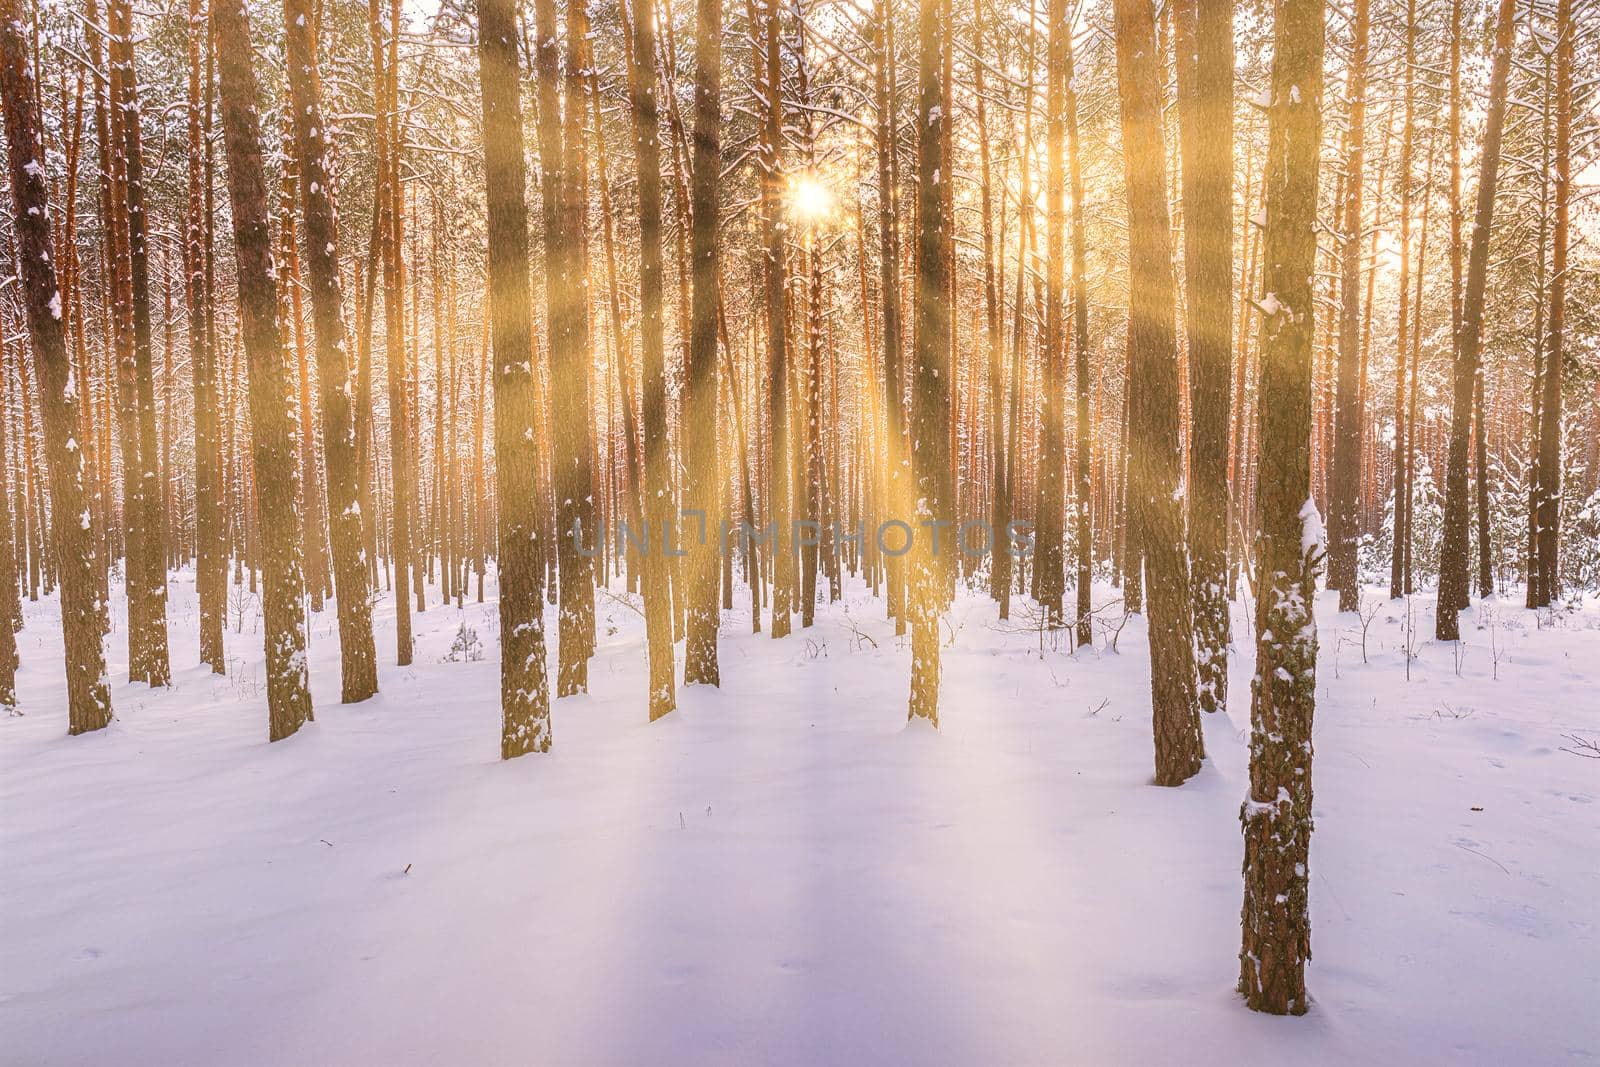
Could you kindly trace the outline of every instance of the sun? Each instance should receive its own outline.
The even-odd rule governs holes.
[[[790,209],[801,222],[811,223],[821,221],[831,214],[834,204],[834,197],[828,187],[812,175],[801,175],[792,181],[789,192]]]

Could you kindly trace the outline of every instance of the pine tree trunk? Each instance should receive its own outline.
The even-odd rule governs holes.
[[[125,481],[135,491],[124,507],[134,518],[133,528],[138,534],[128,542],[127,579],[129,606],[130,678],[157,687],[171,683],[166,625],[166,557],[156,422],[147,238],[140,108],[133,48],[132,8],[129,0],[110,0],[107,9],[114,108],[120,116],[123,189],[126,199],[127,257],[133,350],[133,428],[137,438],[130,452],[136,459],[135,473]]]
[[[1148,576],[1148,607],[1157,785],[1179,785],[1198,771],[1204,754],[1196,702],[1194,653],[1182,500],[1175,293],[1162,140],[1161,95],[1153,13],[1149,0],[1116,0],[1114,13],[1129,210],[1129,368],[1130,442],[1129,473],[1130,530],[1137,531]],[[1137,570],[1130,570],[1129,583],[1136,581]]]
[[[553,430],[553,482],[556,500],[559,630],[556,696],[568,696],[587,690],[587,663],[594,627],[593,563],[584,546],[597,536],[589,505],[592,478],[588,432],[588,363],[591,357],[587,315],[579,275],[584,207],[581,202],[582,158],[567,159],[574,146],[563,143],[556,8],[552,0],[536,0],[534,63],[546,264],[546,293]],[[569,34],[568,134],[580,135],[585,111],[583,76],[573,51],[580,43]]]
[[[1075,368],[1075,543],[1076,643],[1092,646],[1093,498],[1090,463],[1095,442],[1090,407],[1090,344],[1086,230],[1082,158],[1080,146],[1074,51],[1070,34],[1065,43],[1066,92],[1064,98],[1064,117],[1068,158],[1072,260],[1073,345]]]
[[[1202,710],[1210,712],[1226,709],[1230,625],[1227,580],[1229,497],[1230,374],[1232,350],[1233,13],[1232,0],[1185,0],[1175,11],[1183,190],[1184,258],[1187,289],[1189,384],[1192,416],[1189,475],[1186,500],[1191,553],[1198,696]]]
[[[242,339],[248,364],[248,390],[252,453],[260,530],[270,741],[292,736],[312,715],[307,667],[301,548],[299,540],[299,484],[297,427],[293,409],[294,373],[279,330],[258,108],[259,96],[253,67],[248,16],[243,7],[221,1],[212,6],[211,16],[218,39],[229,44],[219,50],[220,100],[236,252]]]
[[[376,656],[372,628],[364,524],[372,519],[360,508],[358,458],[351,369],[346,353],[346,332],[338,257],[337,215],[328,152],[328,135],[322,110],[311,0],[284,0],[286,61],[301,179],[300,188],[315,340],[323,451],[341,655],[341,699],[345,704],[365,700],[377,691]]]
[[[766,308],[768,346],[769,495],[768,516],[772,531],[770,552],[773,563],[770,633],[774,639],[789,636],[794,607],[796,571],[790,527],[791,459],[788,405],[789,351],[789,320],[784,238],[782,165],[783,119],[780,44],[781,23],[779,0],[766,0],[764,62],[759,49],[755,52],[759,66],[758,87],[764,94],[764,109],[759,148],[762,177],[762,229],[765,254]]]
[[[478,0],[480,77],[482,92],[488,243],[489,310],[494,354],[494,422],[501,636],[502,759],[550,750],[551,740],[543,616],[538,571],[540,557],[535,509],[534,402],[528,258],[528,227],[514,0]]]
[[[888,0],[876,0],[873,25],[874,47],[873,81],[876,116],[875,138],[877,171],[882,363],[882,391],[885,415],[883,460],[889,518],[903,516],[906,492],[905,415],[902,389],[903,313],[901,300],[899,222],[896,206],[896,139],[892,10]],[[892,555],[886,562],[886,609],[897,621],[897,632],[903,626],[905,615],[904,566]]]
[[[14,212],[12,220],[21,268],[22,292],[42,406],[52,512],[63,519],[56,524],[70,732],[76,734],[105,727],[112,717],[102,644],[102,614],[89,516],[90,494],[82,451],[76,439],[87,388],[75,375],[66,348],[52,247],[47,185],[43,168],[38,100],[22,33],[21,0],[0,0],[0,107],[4,114]]]
[[[947,544],[935,545],[941,522],[948,531],[953,513],[950,458],[951,326],[948,285],[950,229],[943,183],[949,180],[942,167],[950,113],[945,106],[945,63],[948,41],[941,0],[919,0],[917,132],[918,136],[916,273],[918,290],[914,364],[912,368],[911,463],[917,501],[915,535],[909,584],[912,667],[909,718],[924,718],[937,727],[940,677],[940,621],[948,601],[952,551]]]
[[[1313,537],[1317,515],[1309,494],[1317,187],[1323,52],[1323,0],[1279,0],[1268,110],[1268,154],[1264,169],[1265,225],[1260,369],[1258,510],[1257,667],[1252,686],[1249,794],[1240,810],[1245,844],[1240,989],[1251,1009],[1276,1014],[1303,1014],[1308,1008],[1304,968],[1310,957],[1308,860],[1312,818],[1311,740],[1316,681],[1317,641],[1313,606],[1320,551]]]
[[[391,474],[389,556],[392,563],[396,627],[397,665],[410,665],[414,653],[411,617],[413,551],[411,541],[412,484],[411,461],[412,446],[407,383],[409,362],[404,327],[403,232],[398,168],[399,148],[396,144],[398,102],[395,98],[397,42],[391,38],[386,49],[379,0],[369,0],[369,16],[375,84],[378,170],[377,193],[383,225],[380,229],[380,253],[383,283]]]
[[[1067,48],[1071,31],[1066,0],[1049,0],[1047,11],[1048,37],[1046,111],[1046,266],[1044,340],[1041,374],[1040,448],[1037,473],[1039,510],[1034,558],[1037,598],[1050,626],[1058,625],[1062,619],[1064,587],[1064,543],[1062,526],[1064,511],[1064,388],[1065,340],[1064,305],[1065,231],[1065,95],[1067,80]]]
[[[1412,165],[1414,150],[1415,74],[1417,29],[1416,0],[1407,0],[1404,56],[1403,123],[1400,162],[1400,262],[1397,297],[1398,309],[1392,478],[1392,532],[1390,580],[1390,599],[1402,597],[1405,587],[1404,546],[1410,540],[1406,524],[1406,503],[1409,498],[1409,454],[1408,433],[1414,432],[1407,422],[1405,410],[1409,335],[1412,328],[1420,332],[1421,306],[1416,307],[1417,324],[1410,321],[1409,293],[1411,262]]]
[[[1515,0],[1500,0],[1486,123],[1482,141],[1481,165],[1473,230],[1461,302],[1460,322],[1454,334],[1455,357],[1436,626],[1436,640],[1453,642],[1459,638],[1459,614],[1469,603],[1469,512],[1468,453],[1471,442],[1474,400],[1481,375],[1480,359],[1490,233],[1494,210],[1516,16]]]
[[[662,226],[660,148],[655,23],[650,0],[637,0],[632,20],[633,42],[631,82],[640,220],[640,329],[642,348],[644,519],[648,535],[642,561],[649,668],[648,697],[649,720],[654,721],[675,709],[675,666],[667,552],[673,551],[670,530],[674,519],[670,486],[664,356]]]
[[[692,254],[693,280],[690,343],[683,428],[687,507],[700,513],[701,535],[691,550],[692,579],[689,584],[685,672],[685,684],[720,685],[717,645],[717,568],[723,510],[721,506],[722,466],[718,454],[718,315],[719,311],[718,202],[719,173],[722,165],[720,133],[721,0],[696,0],[694,152],[692,162]]]
[[[1561,428],[1565,317],[1572,191],[1571,171],[1573,106],[1573,73],[1576,29],[1570,0],[1559,0],[1556,15],[1556,118],[1554,228],[1545,367],[1539,411],[1537,486],[1538,531],[1537,548],[1540,606],[1548,606],[1560,595],[1559,552],[1559,529],[1561,490]]]
[[[22,624],[18,566],[13,529],[13,513],[9,503],[7,425],[10,412],[0,412],[0,606],[4,607],[0,615],[0,705],[11,708],[17,705],[16,678],[19,661],[16,635]],[[8,366],[10,358],[4,338],[0,338],[0,366]],[[19,368],[26,355],[19,351],[17,356]]]
[[[1340,611],[1356,610],[1360,604],[1356,549],[1359,535],[1358,497],[1361,475],[1362,398],[1359,387],[1361,305],[1360,292],[1364,218],[1363,213],[1367,55],[1369,48],[1369,0],[1356,0],[1346,91],[1348,105],[1340,248],[1340,289],[1336,400],[1329,501],[1328,586],[1340,592]]]

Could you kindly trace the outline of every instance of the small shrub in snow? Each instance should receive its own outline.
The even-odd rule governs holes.
[[[449,651],[443,659],[444,662],[473,662],[482,660],[484,655],[483,645],[475,629],[462,620]]]

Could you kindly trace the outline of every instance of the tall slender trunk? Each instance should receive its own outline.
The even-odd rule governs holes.
[[[102,618],[89,512],[90,496],[83,454],[76,441],[88,384],[78,380],[66,349],[55,264],[50,254],[51,229],[38,100],[24,41],[21,0],[0,0],[0,108],[4,115],[15,233],[29,336],[42,405],[52,512],[64,518],[55,525],[60,583],[70,733],[77,734],[106,727],[112,715],[102,643]]]
[[[1317,641],[1313,605],[1320,550],[1316,540],[1317,513],[1309,495],[1317,188],[1323,53],[1323,0],[1283,0],[1278,4],[1268,112],[1268,150],[1264,168],[1266,225],[1264,236],[1260,375],[1258,513],[1260,526],[1257,597],[1257,667],[1252,683],[1249,792],[1240,810],[1245,848],[1239,988],[1251,1009],[1276,1014],[1303,1014],[1308,1008],[1304,968],[1310,956],[1309,849],[1312,820],[1312,721],[1315,701]]]
[[[884,447],[885,490],[891,518],[903,514],[903,499],[906,494],[905,414],[902,381],[903,321],[900,272],[899,221],[896,200],[896,104],[894,87],[893,17],[889,0],[876,0],[873,25],[874,47],[873,81],[876,116],[875,138],[877,171],[882,363],[882,389],[885,416]],[[897,630],[904,626],[904,566],[893,556],[886,561],[887,592],[886,608],[897,620]]]
[[[1175,294],[1162,139],[1161,94],[1153,12],[1149,0],[1115,0],[1114,13],[1129,211],[1129,475],[1130,529],[1136,531],[1146,567],[1157,785],[1179,785],[1197,772],[1204,754],[1196,701],[1194,652],[1183,514]]]
[[[1198,697],[1203,711],[1225,710],[1227,699],[1227,655],[1230,638],[1227,573],[1229,499],[1228,468],[1233,269],[1232,154],[1233,12],[1231,0],[1184,0],[1175,11],[1181,154],[1191,430],[1189,474],[1186,499],[1191,554]]]
[[[286,56],[296,148],[301,173],[300,198],[304,222],[304,252],[309,275],[318,377],[318,397],[322,420],[321,432],[341,654],[341,689],[343,703],[359,702],[374,694],[378,688],[364,525],[372,519],[360,507],[358,456],[351,369],[346,352],[346,331],[338,257],[337,217],[318,69],[311,0],[284,0]]]
[[[683,427],[687,507],[700,513],[700,538],[691,549],[693,577],[689,584],[685,674],[686,684],[721,684],[717,651],[717,558],[723,512],[721,505],[722,468],[718,454],[718,317],[719,313],[718,200],[719,173],[722,165],[720,133],[721,0],[696,0],[694,151],[692,161],[692,254],[693,280],[690,343]]]
[[[765,262],[769,403],[769,463],[768,516],[772,531],[773,582],[770,632],[774,639],[789,635],[796,591],[796,571],[790,527],[791,466],[788,403],[789,352],[789,322],[783,212],[783,180],[781,160],[783,132],[780,0],[766,0],[764,49],[755,49],[759,72],[756,84],[764,94],[759,154],[762,177],[762,227]]]
[[[133,419],[135,471],[125,482],[134,492],[124,507],[133,517],[130,528],[138,534],[128,544],[127,586],[129,597],[130,678],[161,687],[171,683],[166,624],[166,557],[155,405],[146,208],[144,195],[141,113],[134,56],[131,0],[109,0],[107,7],[112,73],[112,104],[120,120],[120,149],[126,201],[127,262],[133,347]]]
[[[1003,535],[1011,519],[1011,503],[1005,478],[1007,458],[1004,435],[1004,354],[1001,301],[1004,279],[996,277],[997,259],[1003,257],[1003,248],[996,246],[990,144],[984,72],[985,61],[978,61],[974,71],[980,163],[980,203],[984,265],[984,322],[983,345],[987,355],[987,372],[990,497],[989,518],[992,550],[989,595],[1000,604],[1002,620],[1009,615],[1009,589],[1012,572],[1009,539]],[[984,52],[984,34],[992,14],[980,4],[976,29],[978,53]],[[1002,189],[1000,245],[1004,242],[1005,201]]]
[[[398,168],[400,153],[396,140],[398,130],[395,62],[397,55],[396,26],[391,28],[386,48],[380,0],[368,0],[375,88],[378,174],[377,194],[380,202],[380,257],[382,262],[391,472],[390,516],[391,540],[388,553],[392,564],[398,666],[410,665],[413,655],[411,588],[413,553],[411,541],[412,482],[411,464],[412,448],[407,376],[409,363],[405,338],[404,305],[402,196]]]
[[[675,708],[675,670],[667,552],[671,551],[672,497],[670,488],[664,356],[662,226],[660,148],[655,23],[650,0],[635,0],[632,22],[633,49],[630,85],[633,109],[640,221],[640,329],[642,345],[642,375],[645,524],[650,538],[642,555],[649,669],[648,696],[649,719],[653,722]]]
[[[1458,612],[1469,604],[1469,553],[1468,451],[1470,446],[1474,400],[1481,378],[1480,355],[1490,236],[1496,195],[1516,13],[1515,0],[1500,0],[1494,47],[1490,94],[1481,152],[1481,167],[1466,275],[1461,298],[1460,322],[1454,334],[1455,356],[1436,628],[1436,640],[1453,641],[1459,638]]]
[[[1064,495],[1064,392],[1065,334],[1064,311],[1065,221],[1065,95],[1068,76],[1066,56],[1071,30],[1067,0],[1050,0],[1047,7],[1046,174],[1046,269],[1043,360],[1041,374],[1040,448],[1037,473],[1039,510],[1034,558],[1036,595],[1051,627],[1062,619],[1064,587],[1063,533]]]
[[[918,132],[916,273],[918,297],[912,378],[911,455],[917,502],[915,516],[919,530],[914,539],[909,592],[912,663],[909,717],[938,725],[940,673],[940,621],[949,598],[951,549],[946,545],[934,545],[939,523],[950,524],[953,514],[950,457],[951,338],[952,322],[948,297],[950,224],[943,182],[950,180],[943,170],[948,124],[953,120],[945,105],[945,71],[949,41],[942,0],[919,0],[917,128]]]
[[[549,750],[551,739],[536,511],[534,407],[527,216],[515,0],[477,0],[487,208],[489,304],[494,360],[494,422],[501,636],[502,759]]]
[[[1361,308],[1360,300],[1365,144],[1366,83],[1370,25],[1369,0],[1356,0],[1346,90],[1348,113],[1340,243],[1340,289],[1336,399],[1329,500],[1328,586],[1340,592],[1340,611],[1354,610],[1360,605],[1356,553],[1360,519],[1358,499],[1361,475],[1362,398],[1359,386]]]
[[[1576,29],[1570,0],[1560,0],[1557,7],[1555,180],[1552,267],[1547,326],[1546,361],[1543,380],[1538,439],[1537,497],[1538,523],[1537,552],[1541,606],[1547,606],[1560,594],[1559,551],[1559,529],[1561,490],[1561,424],[1565,318],[1572,191],[1571,171],[1573,107],[1573,75]]]
[[[236,253],[242,338],[249,367],[248,394],[263,573],[267,690],[270,722],[269,739],[275,741],[294,734],[313,714],[308,684],[301,547],[297,537],[299,525],[299,477],[295,419],[291,403],[294,376],[279,330],[258,108],[259,98],[253,64],[248,15],[242,5],[215,3],[210,14],[219,39],[230,44],[219,50],[220,98]]]
[[[1398,599],[1404,592],[1404,546],[1409,538],[1405,503],[1409,498],[1409,455],[1408,434],[1414,431],[1407,421],[1405,408],[1409,336],[1412,329],[1420,330],[1421,306],[1416,307],[1416,324],[1411,323],[1408,291],[1411,273],[1412,166],[1415,134],[1414,125],[1416,47],[1417,33],[1416,0],[1407,0],[1404,54],[1403,123],[1398,182],[1400,190],[1400,262],[1397,295],[1398,308],[1392,477],[1392,538],[1389,596]]]
[[[0,412],[0,608],[4,609],[0,621],[0,704],[10,708],[17,704],[16,677],[19,661],[16,635],[22,624],[18,567],[13,530],[12,510],[9,504],[7,426],[9,412]],[[0,366],[9,365],[9,359],[4,338],[0,338]],[[18,357],[19,367],[26,354],[19,352]],[[67,347],[63,338],[63,353]]]

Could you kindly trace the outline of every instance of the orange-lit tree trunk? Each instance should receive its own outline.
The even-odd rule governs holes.
[[[1340,282],[1336,406],[1329,491],[1328,556],[1328,585],[1339,592],[1340,611],[1350,611],[1360,607],[1356,552],[1360,523],[1359,500],[1363,403],[1359,383],[1361,303],[1360,294],[1364,218],[1363,211],[1367,59],[1369,47],[1370,0],[1355,0],[1353,38],[1347,76],[1348,119],[1340,243]]]
[[[1130,529],[1136,532],[1146,568],[1157,785],[1179,785],[1197,772],[1204,754],[1196,702],[1194,655],[1183,513],[1174,278],[1162,138],[1161,92],[1151,0],[1115,0],[1114,11],[1129,215],[1129,485]],[[1129,585],[1137,580],[1137,568],[1130,570]]]
[[[1490,93],[1482,144],[1480,173],[1470,250],[1461,301],[1460,323],[1456,331],[1450,430],[1445,489],[1444,525],[1441,551],[1436,640],[1453,642],[1459,638],[1458,614],[1469,602],[1469,546],[1468,457],[1475,394],[1480,386],[1482,331],[1490,236],[1496,195],[1516,13],[1515,0],[1500,0],[1494,47]]]
[[[939,725],[940,623],[948,597],[951,547],[946,543],[936,550],[934,523],[950,524],[953,512],[948,428],[951,390],[951,320],[948,291],[950,229],[942,180],[947,124],[952,121],[945,102],[945,60],[949,44],[942,0],[919,0],[917,128],[918,132],[916,277],[918,289],[915,355],[912,371],[912,474],[915,482],[917,527],[908,586],[913,657],[908,717]]]
[[[1175,10],[1175,52],[1178,79],[1191,428],[1189,474],[1186,498],[1191,559],[1198,698],[1204,712],[1227,708],[1227,655],[1230,638],[1227,574],[1229,498],[1228,473],[1233,270],[1232,155],[1233,0],[1184,0]]]
[[[284,0],[286,58],[296,149],[301,171],[300,192],[318,371],[318,395],[322,418],[322,443],[341,654],[341,699],[347,703],[363,700],[377,692],[376,656],[371,621],[371,596],[366,565],[364,523],[372,520],[360,507],[358,456],[350,364],[347,357],[341,281],[339,272],[337,218],[317,62],[311,0]]]
[[[394,142],[398,130],[394,64],[398,45],[391,39],[386,47],[379,0],[368,0],[375,84],[379,213],[384,223],[380,230],[380,253],[383,285],[391,473],[391,537],[389,556],[392,564],[396,627],[397,664],[410,665],[413,655],[411,612],[413,550],[411,542],[412,481],[412,448],[407,379],[409,361],[405,339],[404,307],[402,195],[398,170],[399,148]]]
[[[700,512],[700,537],[690,548],[692,574],[687,593],[685,684],[721,684],[717,651],[718,605],[718,556],[723,509],[721,505],[722,469],[718,454],[718,365],[719,261],[718,257],[719,177],[722,164],[720,134],[722,0],[696,0],[695,105],[692,168],[692,291],[691,330],[683,427],[687,509]]]
[[[124,454],[135,462],[132,471],[125,473],[125,513],[128,530],[126,580],[129,608],[129,678],[162,687],[171,681],[166,628],[166,558],[156,423],[147,236],[140,107],[133,47],[132,9],[129,0],[109,0],[107,7],[112,104],[114,156],[120,156],[121,188],[125,201],[126,264],[131,332],[131,364],[125,355],[118,373],[132,378],[125,396],[132,416],[124,427],[133,437]]]
[[[540,556],[535,512],[534,403],[528,260],[528,230],[514,0],[478,0],[479,61],[482,99],[488,226],[489,311],[494,353],[494,421],[501,631],[502,759],[548,750],[551,744],[542,601],[538,571]]]
[[[1556,113],[1555,174],[1552,270],[1547,328],[1546,359],[1539,410],[1538,457],[1535,481],[1537,522],[1535,565],[1538,606],[1549,606],[1560,593],[1559,554],[1559,527],[1561,492],[1561,425],[1566,293],[1569,264],[1572,191],[1573,74],[1576,31],[1571,0],[1559,0],[1556,15]]]
[[[110,722],[112,709],[105,676],[99,587],[88,514],[90,494],[82,451],[75,440],[81,425],[79,408],[86,394],[86,383],[78,382],[66,349],[51,236],[48,190],[43,165],[38,99],[23,35],[23,14],[20,0],[0,0],[0,108],[4,115],[15,233],[29,338],[42,404],[52,512],[63,519],[54,525],[61,580],[61,607],[66,666],[69,731],[74,734],[103,728]]]
[[[308,680],[299,515],[298,445],[293,407],[294,373],[279,331],[258,107],[259,95],[253,66],[248,16],[242,5],[219,1],[210,13],[219,41],[227,43],[219,50],[220,100],[235,244],[242,340],[249,366],[248,385],[251,445],[260,531],[270,741],[289,737],[313,716]]]
[[[635,0],[632,22],[633,50],[630,78],[638,186],[640,233],[640,330],[642,346],[644,521],[648,535],[642,561],[649,669],[648,708],[651,722],[675,709],[675,670],[667,552],[671,550],[672,502],[668,466],[670,462],[665,390],[660,145],[655,24],[650,0]]]

